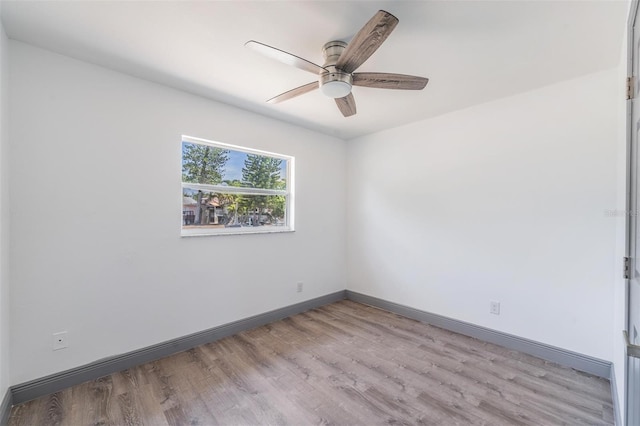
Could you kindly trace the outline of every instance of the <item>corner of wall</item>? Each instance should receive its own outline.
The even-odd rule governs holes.
[[[616,413],[616,424],[622,424],[626,409],[625,370],[626,356],[621,330],[626,329],[626,287],[625,280],[622,274],[622,258],[627,255],[626,215],[618,215],[615,232],[616,238],[614,269],[612,276],[613,282],[614,301],[612,325],[613,363],[611,378],[612,396]],[[616,210],[622,212],[627,211],[627,148],[628,143],[627,138],[627,105],[624,82],[628,73],[628,35],[626,30],[621,41],[620,61],[617,70],[618,88],[617,95],[618,99],[617,124],[618,134],[616,140]],[[633,1],[628,1],[630,11],[625,19],[629,19],[633,5]],[[623,25],[627,25],[626,21]]]
[[[0,19],[0,401],[9,390],[9,325],[10,319],[9,290],[9,208],[8,171],[9,166],[8,131],[8,39]],[[0,422],[3,414],[2,409],[7,405],[3,403],[0,409]]]

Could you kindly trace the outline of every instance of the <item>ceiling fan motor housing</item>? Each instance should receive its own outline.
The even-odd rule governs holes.
[[[333,98],[341,98],[346,96],[351,92],[352,84],[352,77],[350,73],[343,72],[335,67],[335,64],[347,45],[347,43],[340,41],[333,41],[326,43],[323,47],[323,54],[325,58],[324,68],[328,71],[320,74],[319,82],[322,93],[327,96]]]

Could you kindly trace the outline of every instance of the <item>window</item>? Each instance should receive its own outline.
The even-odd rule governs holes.
[[[183,136],[182,141],[182,236],[277,232],[293,231],[293,177],[294,157]]]

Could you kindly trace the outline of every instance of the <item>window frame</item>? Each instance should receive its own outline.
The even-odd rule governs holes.
[[[181,207],[179,211],[183,212],[183,198],[185,189],[208,191],[206,192],[239,195],[277,195],[285,197],[285,223],[280,226],[269,226],[201,228],[185,229],[183,214],[180,215],[181,227],[181,237],[204,236],[235,235],[280,233],[295,232],[294,223],[294,180],[295,160],[293,156],[262,150],[189,136],[182,134],[180,157]],[[182,178],[182,171],[183,151],[182,146],[184,142],[217,148],[286,160],[286,186],[285,190],[229,186],[218,184],[214,185],[184,182]]]

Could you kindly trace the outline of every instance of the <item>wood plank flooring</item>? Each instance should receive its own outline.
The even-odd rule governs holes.
[[[400,424],[450,425],[599,425],[614,424],[609,381],[524,354],[443,330],[381,310],[350,301],[341,301],[302,314],[89,382],[13,407],[9,425],[260,425],[264,424],[293,425],[321,424],[348,425]]]

